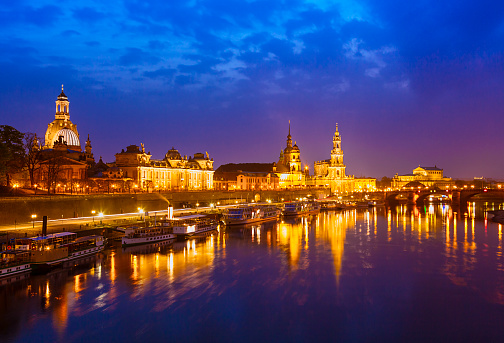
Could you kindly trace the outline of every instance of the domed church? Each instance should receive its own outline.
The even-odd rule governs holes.
[[[44,149],[50,149],[54,148],[55,144],[62,143],[66,144],[69,149],[80,152],[82,151],[77,129],[77,125],[73,124],[70,119],[68,98],[63,91],[63,84],[62,87],[61,94],[57,97],[56,104],[56,109],[55,120],[48,124],[48,128],[46,132]]]
[[[40,148],[37,138],[34,139],[34,145],[40,152],[40,168],[37,173],[38,183],[56,191],[68,191],[73,192],[83,184],[77,180],[85,180],[88,176],[88,171],[95,163],[92,151],[91,142],[88,135],[84,151],[82,150],[77,127],[70,119],[68,98],[64,92],[62,84],[62,90],[56,101],[56,108],[55,119],[48,126],[45,136],[44,145]],[[62,189],[56,189],[56,184]]]

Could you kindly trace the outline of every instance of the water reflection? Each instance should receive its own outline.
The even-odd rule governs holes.
[[[443,203],[415,207],[373,208],[324,213],[275,222],[220,230],[209,236],[182,241],[171,241],[122,249],[114,246],[94,258],[81,261],[44,275],[15,280],[0,287],[0,341],[79,341],[90,339],[131,341],[171,339],[178,340],[235,340],[256,341],[262,337],[279,337],[283,340],[367,340],[378,337],[394,341],[404,341],[405,337],[417,337],[419,341],[435,334],[448,338],[446,328],[454,325],[471,338],[504,338],[499,325],[504,318],[504,278],[502,225],[490,222],[478,204],[469,205],[467,214],[461,214]],[[405,332],[397,332],[396,327],[406,327]],[[478,330],[478,325],[484,325],[485,331]]]

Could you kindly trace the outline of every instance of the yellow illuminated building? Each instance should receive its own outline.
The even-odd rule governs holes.
[[[301,167],[300,150],[296,143],[292,144],[292,137],[290,133],[290,120],[289,122],[289,132],[288,130],[286,149],[281,150],[279,160],[276,166],[276,170],[275,171],[279,177],[279,186],[282,188],[297,187],[305,185],[305,174]]]
[[[314,162],[314,177],[309,180],[307,184],[315,186],[331,188],[331,193],[334,193],[360,191],[372,191],[376,189],[376,178],[356,178],[352,175],[346,175],[346,166],[343,162],[343,156],[344,156],[341,144],[341,136],[338,128],[338,124],[336,124],[336,129],[333,138],[333,147],[331,151],[331,159]]]
[[[413,182],[417,185],[419,183],[427,187],[436,187],[443,188],[447,186],[452,186],[454,183],[452,179],[448,177],[444,177],[443,173],[443,169],[438,168],[437,166],[431,167],[425,167],[419,166],[413,170],[413,174],[398,175],[397,173],[392,180],[392,188],[401,188]]]
[[[131,145],[121,152],[115,155],[116,159],[115,164],[122,172],[122,177],[132,179],[136,188],[147,191],[158,190],[206,190],[213,189],[213,159],[209,158],[208,154],[195,153],[193,157],[181,156],[179,152],[173,148],[167,152],[164,159],[160,160],[151,159],[151,154],[146,152],[142,143],[140,148],[135,145]]]

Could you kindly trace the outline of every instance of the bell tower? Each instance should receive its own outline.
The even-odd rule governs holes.
[[[288,131],[287,142],[287,148],[292,148],[292,137],[290,133],[290,119],[289,121]]]
[[[68,120],[70,119],[69,110],[69,103],[68,98],[65,94],[63,90],[64,88],[62,84],[62,89],[61,94],[57,97],[56,104],[56,112],[55,119],[59,119]]]
[[[69,102],[67,97],[63,90],[63,84],[62,86],[62,90],[56,101],[56,112],[54,121],[48,124],[48,128],[45,135],[44,149],[52,149],[54,145],[54,142],[58,141],[60,136],[63,136],[63,140],[67,142],[69,147],[70,148],[76,151],[81,151],[79,136],[77,129],[77,125],[73,124],[70,119],[69,110]]]
[[[333,148],[331,151],[331,158],[329,170],[330,170],[330,176],[335,179],[346,178],[345,171],[346,167],[343,162],[343,152],[341,146],[341,137],[338,129],[338,125],[336,122],[336,130],[333,137]]]

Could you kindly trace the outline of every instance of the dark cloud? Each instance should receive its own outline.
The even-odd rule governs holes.
[[[70,37],[79,36],[82,34],[75,30],[66,30],[62,32],[61,33],[62,36]]]
[[[60,7],[50,5],[36,8],[31,6],[15,5],[17,6],[12,6],[7,10],[0,10],[0,22],[4,25],[27,24],[31,24],[40,27],[47,27],[52,26],[57,23],[62,14]]]
[[[198,73],[203,74],[207,73],[212,72],[212,68],[216,66],[217,64],[222,63],[222,60],[216,58],[198,55],[186,55],[185,57],[196,62],[193,64],[183,64],[179,65],[178,69],[183,73]]]
[[[161,59],[153,55],[145,52],[141,49],[137,48],[126,48],[127,52],[120,57],[118,63],[123,66],[127,66],[147,64],[157,64]]]
[[[90,47],[97,47],[101,45],[101,43],[97,41],[89,41],[84,43],[86,44],[86,45]]]
[[[148,48],[152,50],[161,50],[165,48],[166,46],[166,44],[158,40],[152,40],[148,42]]]
[[[160,78],[165,79],[171,80],[174,75],[177,71],[176,69],[166,68],[160,68],[160,69],[153,71],[147,71],[143,73],[144,76],[149,78],[156,79]]]
[[[88,7],[84,7],[84,8],[77,9],[73,11],[73,17],[78,20],[84,22],[93,24],[100,20],[104,19],[107,16],[103,13],[99,12],[92,8]]]

